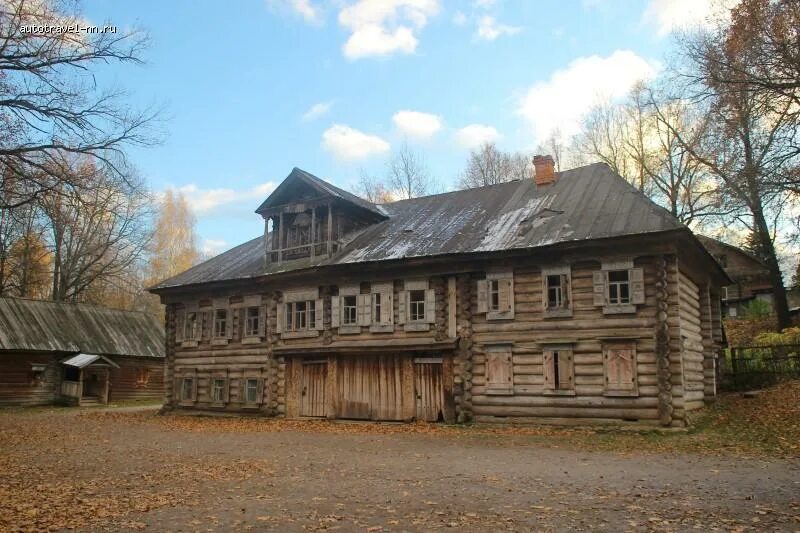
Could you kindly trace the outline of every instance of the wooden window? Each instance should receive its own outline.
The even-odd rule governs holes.
[[[409,322],[425,322],[425,290],[412,290],[408,292],[409,314]]]
[[[373,322],[378,323],[382,323],[382,310],[384,303],[382,297],[384,296],[380,293],[373,293],[372,296],[372,318]]]
[[[247,307],[245,311],[245,327],[244,336],[260,336],[261,326],[260,327],[261,319],[261,315],[260,306],[256,307]]]
[[[244,398],[246,403],[258,403],[259,382],[260,380],[256,378],[248,378],[245,382],[245,391]]]
[[[632,396],[637,394],[637,386],[636,351],[635,344],[631,343],[609,343],[604,346],[605,395],[611,395]]]
[[[357,325],[358,307],[357,295],[341,296],[342,307],[341,324],[346,326],[351,325]]]
[[[318,305],[316,300],[307,300],[305,301],[289,302],[282,305],[285,311],[284,314],[283,330],[290,332],[312,331],[318,329],[318,325],[321,325],[321,316],[318,321]]]
[[[393,282],[385,283],[373,283],[371,287],[371,294],[365,296],[366,311],[370,312],[370,331],[375,332],[393,332],[394,328],[393,324],[394,320],[393,301]]]
[[[404,289],[400,294],[398,309],[398,319],[406,331],[425,331],[430,329],[430,324],[435,323],[435,290],[429,289],[427,280],[419,280],[417,281],[406,281]]]
[[[136,381],[136,386],[141,388],[147,386],[149,382],[150,370],[145,367],[140,367],[136,369],[137,374]]]
[[[563,267],[542,268],[543,292],[542,298],[545,316],[571,316],[571,271],[569,266]]]
[[[227,380],[224,378],[213,378],[211,381],[211,386],[210,390],[211,396],[211,401],[216,402],[226,402],[226,388]]]
[[[486,380],[486,394],[491,395],[513,395],[513,375],[512,352],[510,344],[500,346],[486,346],[486,362],[485,366]]]
[[[574,393],[575,388],[574,381],[574,368],[572,347],[566,346],[551,346],[546,348],[543,352],[544,392],[555,394],[567,394]]]
[[[185,314],[184,329],[184,340],[199,339],[200,335],[200,326],[198,318],[198,314],[196,311],[192,311]]]
[[[633,261],[604,262],[601,271],[593,272],[594,299],[594,305],[604,307],[603,312],[607,314],[620,313],[636,313],[636,305],[645,303],[643,268],[633,268]]]
[[[610,305],[621,305],[630,303],[630,293],[629,274],[628,270],[613,270],[607,272],[607,300]]]
[[[724,301],[729,299],[728,292],[728,288],[729,287],[725,286],[723,287],[722,288],[722,294],[721,299]]]
[[[193,377],[183,377],[181,385],[181,395],[180,397],[182,401],[194,401],[195,397],[195,381]]]
[[[216,338],[226,338],[228,329],[228,309],[215,309],[214,314],[214,323],[213,336]]]
[[[487,320],[508,319],[514,319],[514,304],[513,273],[509,272],[491,272],[487,274],[487,280],[478,280],[477,285],[478,313],[487,313]]]

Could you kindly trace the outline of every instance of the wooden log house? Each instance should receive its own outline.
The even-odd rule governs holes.
[[[91,305],[0,297],[0,406],[43,405],[57,403],[86,406],[126,400],[160,400],[164,394],[164,327],[153,317],[143,313],[109,309]]]
[[[721,344],[720,287],[731,282],[691,231],[601,163],[556,173],[550,156],[535,157],[536,178],[376,205],[295,168],[256,211],[265,221],[264,235],[234,248],[152,288],[167,306],[166,400],[167,408],[257,413],[268,416],[390,420],[425,420],[575,424],[630,423],[669,426],[685,426],[687,413],[715,396],[715,353]]]

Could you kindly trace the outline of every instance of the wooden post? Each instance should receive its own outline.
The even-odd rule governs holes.
[[[270,264],[271,254],[270,247],[268,246],[269,236],[269,223],[270,217],[265,217],[264,241],[265,255],[265,264],[268,265]]]
[[[284,219],[282,211],[279,216],[278,239],[279,237],[278,246],[279,244],[278,255],[278,262],[282,262],[283,244],[283,221]]]
[[[332,203],[328,202],[328,228],[327,234],[328,232],[327,239],[327,255],[330,256],[332,251],[332,234],[333,236],[332,230],[333,226],[332,211]]]
[[[312,259],[315,257],[315,235],[316,213],[316,206],[312,206],[311,228],[310,237],[311,250],[310,255]]]
[[[79,376],[78,397],[78,404],[80,407],[80,402],[84,394],[83,393],[83,369],[80,369]]]
[[[108,404],[109,395],[110,379],[110,369],[106,367],[105,372],[105,384],[103,398],[103,402],[104,404]]]

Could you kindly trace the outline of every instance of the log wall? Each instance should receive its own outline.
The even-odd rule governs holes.
[[[111,358],[118,364],[120,368],[111,368],[109,377],[110,383],[109,402],[132,400],[161,400],[164,396],[164,360],[159,358],[131,357],[115,356]]]
[[[683,272],[679,272],[678,286],[679,290],[680,345],[681,351],[683,399],[683,406],[685,410],[692,410],[703,406],[704,394],[704,360],[703,329],[700,304],[701,300],[700,288],[687,276]]]
[[[58,399],[61,377],[56,355],[50,353],[38,354],[34,353],[5,352],[0,354],[0,406],[29,406],[51,404]],[[32,371],[32,364],[45,365],[45,371],[37,376]]]

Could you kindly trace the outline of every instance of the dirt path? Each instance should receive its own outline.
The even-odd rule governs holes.
[[[426,530],[455,527],[465,530],[684,530],[695,528],[797,530],[800,526],[800,463],[791,459],[762,459],[630,452],[623,454],[574,449],[568,433],[543,437],[407,427],[338,426],[277,422],[262,425],[236,421],[155,417],[151,412],[85,413],[47,410],[0,413],[0,529],[26,527],[37,529],[53,525],[97,528],[151,528],[155,530],[215,530],[274,529],[283,531],[338,530]]]

